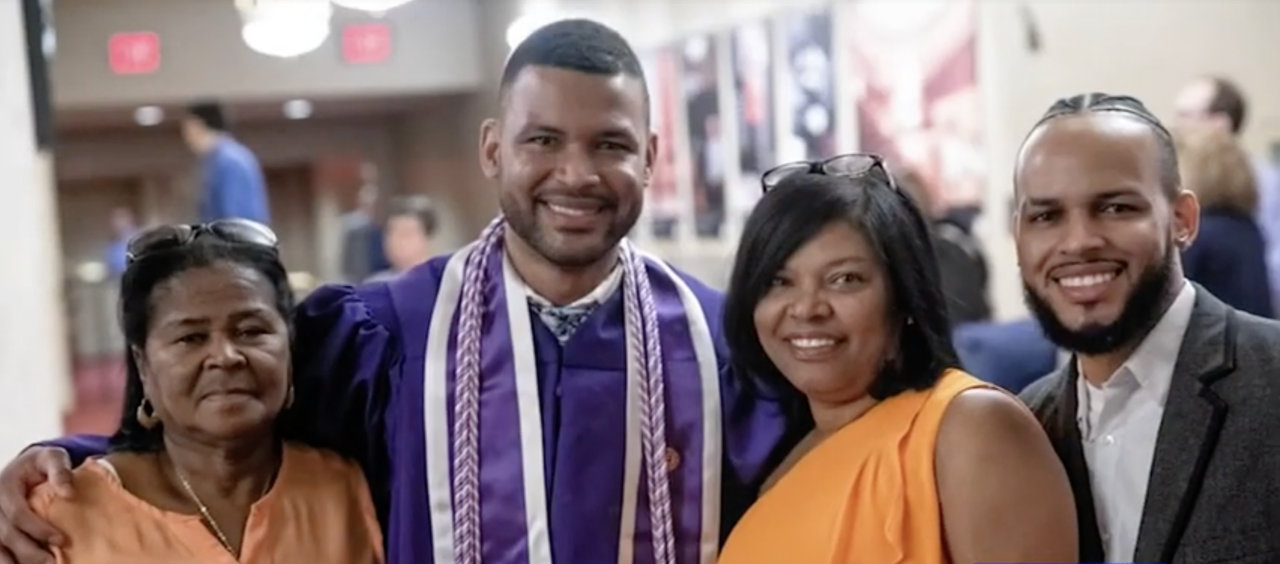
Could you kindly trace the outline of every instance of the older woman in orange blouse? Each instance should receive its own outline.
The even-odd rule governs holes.
[[[31,493],[32,510],[60,531],[66,541],[52,550],[60,564],[110,564],[140,562],[376,564],[384,561],[381,534],[363,475],[355,464],[332,454],[282,440],[277,419],[293,400],[290,372],[290,317],[294,299],[277,253],[275,235],[264,226],[239,219],[197,226],[165,226],[140,234],[131,244],[120,300],[123,329],[128,346],[126,403],[120,429],[110,440],[111,453],[81,465],[71,476],[72,496],[62,497],[50,482]]]
[[[825,162],[784,165],[764,175],[766,192],[746,224],[730,283],[725,326],[734,357],[762,393],[773,393],[813,420],[814,428],[771,477],[761,497],[736,526],[722,552],[719,564],[932,564],[988,562],[1075,562],[1077,557],[1075,508],[1067,476],[1040,425],[1017,399],[958,370],[928,228],[918,209],[895,186],[878,156],[845,154]]]

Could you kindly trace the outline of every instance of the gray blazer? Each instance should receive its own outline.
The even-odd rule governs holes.
[[[1280,324],[1231,309],[1198,285],[1193,313],[1180,350],[1159,431],[1135,554],[1115,561],[1199,564],[1218,563],[1280,563],[1280,372]],[[1076,364],[1073,359],[1061,369],[1033,383],[1020,395],[1044,426],[1069,475],[1077,506],[1081,562],[1105,561],[1096,518],[1088,470],[1077,425]]]

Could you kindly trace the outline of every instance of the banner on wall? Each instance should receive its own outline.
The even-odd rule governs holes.
[[[677,144],[676,140],[676,102],[678,98],[677,52],[671,48],[663,48],[640,55],[650,92],[651,108],[651,129],[657,134],[659,146],[652,176],[646,195],[646,210],[650,219],[653,236],[658,239],[669,239],[674,238],[680,215],[680,202],[676,169]]]
[[[744,193],[732,198],[737,212],[742,215],[748,214],[760,196],[760,178],[764,171],[777,163],[775,154],[773,44],[770,26],[765,20],[736,27],[730,35],[733,84],[736,103],[740,170],[742,181],[738,185]]]
[[[778,117],[778,125],[783,133],[777,156],[778,162],[822,159],[833,155],[835,150],[835,109],[832,28],[832,13],[829,8],[793,13],[776,20],[785,45],[785,59],[780,61],[782,68],[778,105],[782,113]]]
[[[718,238],[725,219],[726,151],[732,148],[725,145],[719,103],[719,60],[714,36],[707,34],[687,38],[681,44],[682,53],[680,78],[685,108],[693,194],[695,229],[699,238]]]
[[[987,178],[982,107],[976,69],[976,5],[974,0],[923,0],[905,3],[889,0],[857,0],[844,11],[847,17],[841,24],[852,68],[854,104],[858,115],[858,137],[860,150],[885,155],[893,168],[912,168],[926,184],[934,211],[981,206]]]

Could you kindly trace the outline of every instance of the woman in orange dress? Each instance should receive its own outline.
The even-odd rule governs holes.
[[[363,474],[355,463],[328,452],[290,442],[279,419],[295,395],[290,371],[291,317],[295,301],[276,247],[276,235],[263,225],[242,220],[222,220],[208,224],[161,226],[141,234],[128,245],[128,266],[121,283],[120,313],[128,351],[125,407],[119,431],[110,440],[111,454],[88,461],[74,471],[69,484],[43,483],[30,494],[32,510],[59,531],[64,541],[52,550],[58,564],[181,563],[224,564],[378,564],[384,561],[381,532]]]
[[[1076,516],[1068,479],[1044,432],[1026,408],[1014,397],[957,369],[927,222],[906,195],[898,191],[879,156],[843,155],[824,162],[783,165],[764,175],[765,194],[747,222],[730,282],[725,326],[732,353],[759,392],[773,395],[811,417],[815,427],[770,477],[759,500],[736,525],[721,553],[720,564],[853,564],[1019,562],[1074,562],[1077,558]]]

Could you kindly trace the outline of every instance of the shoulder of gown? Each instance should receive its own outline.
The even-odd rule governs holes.
[[[803,433],[804,425],[793,425],[781,403],[748,387],[734,368],[723,329],[725,298],[723,291],[714,288],[681,270],[669,265],[672,270],[688,287],[700,303],[714,342],[718,364],[723,425],[724,475],[722,480],[720,541],[727,538],[729,532],[757,497],[761,486],[768,474],[795,444]]]
[[[435,296],[448,256],[432,259],[392,280],[353,285],[325,285],[308,295],[295,311],[293,359],[295,401],[284,415],[284,438],[310,446],[328,449],[359,461],[378,501],[385,501],[390,459],[387,428],[404,358],[405,343],[424,343]]]
[[[327,285],[314,290],[295,311],[293,359],[295,402],[286,415],[288,438],[314,446],[333,449],[366,462],[380,444],[381,426],[395,379],[394,366],[399,350],[398,329],[390,312],[392,305],[386,282],[377,282],[354,287],[349,285]]]
[[[717,358],[718,365],[723,371],[728,363],[729,356],[723,330],[723,318],[724,296],[723,291],[713,288],[695,277],[667,262],[667,267],[689,288],[700,304],[711,334]]]

